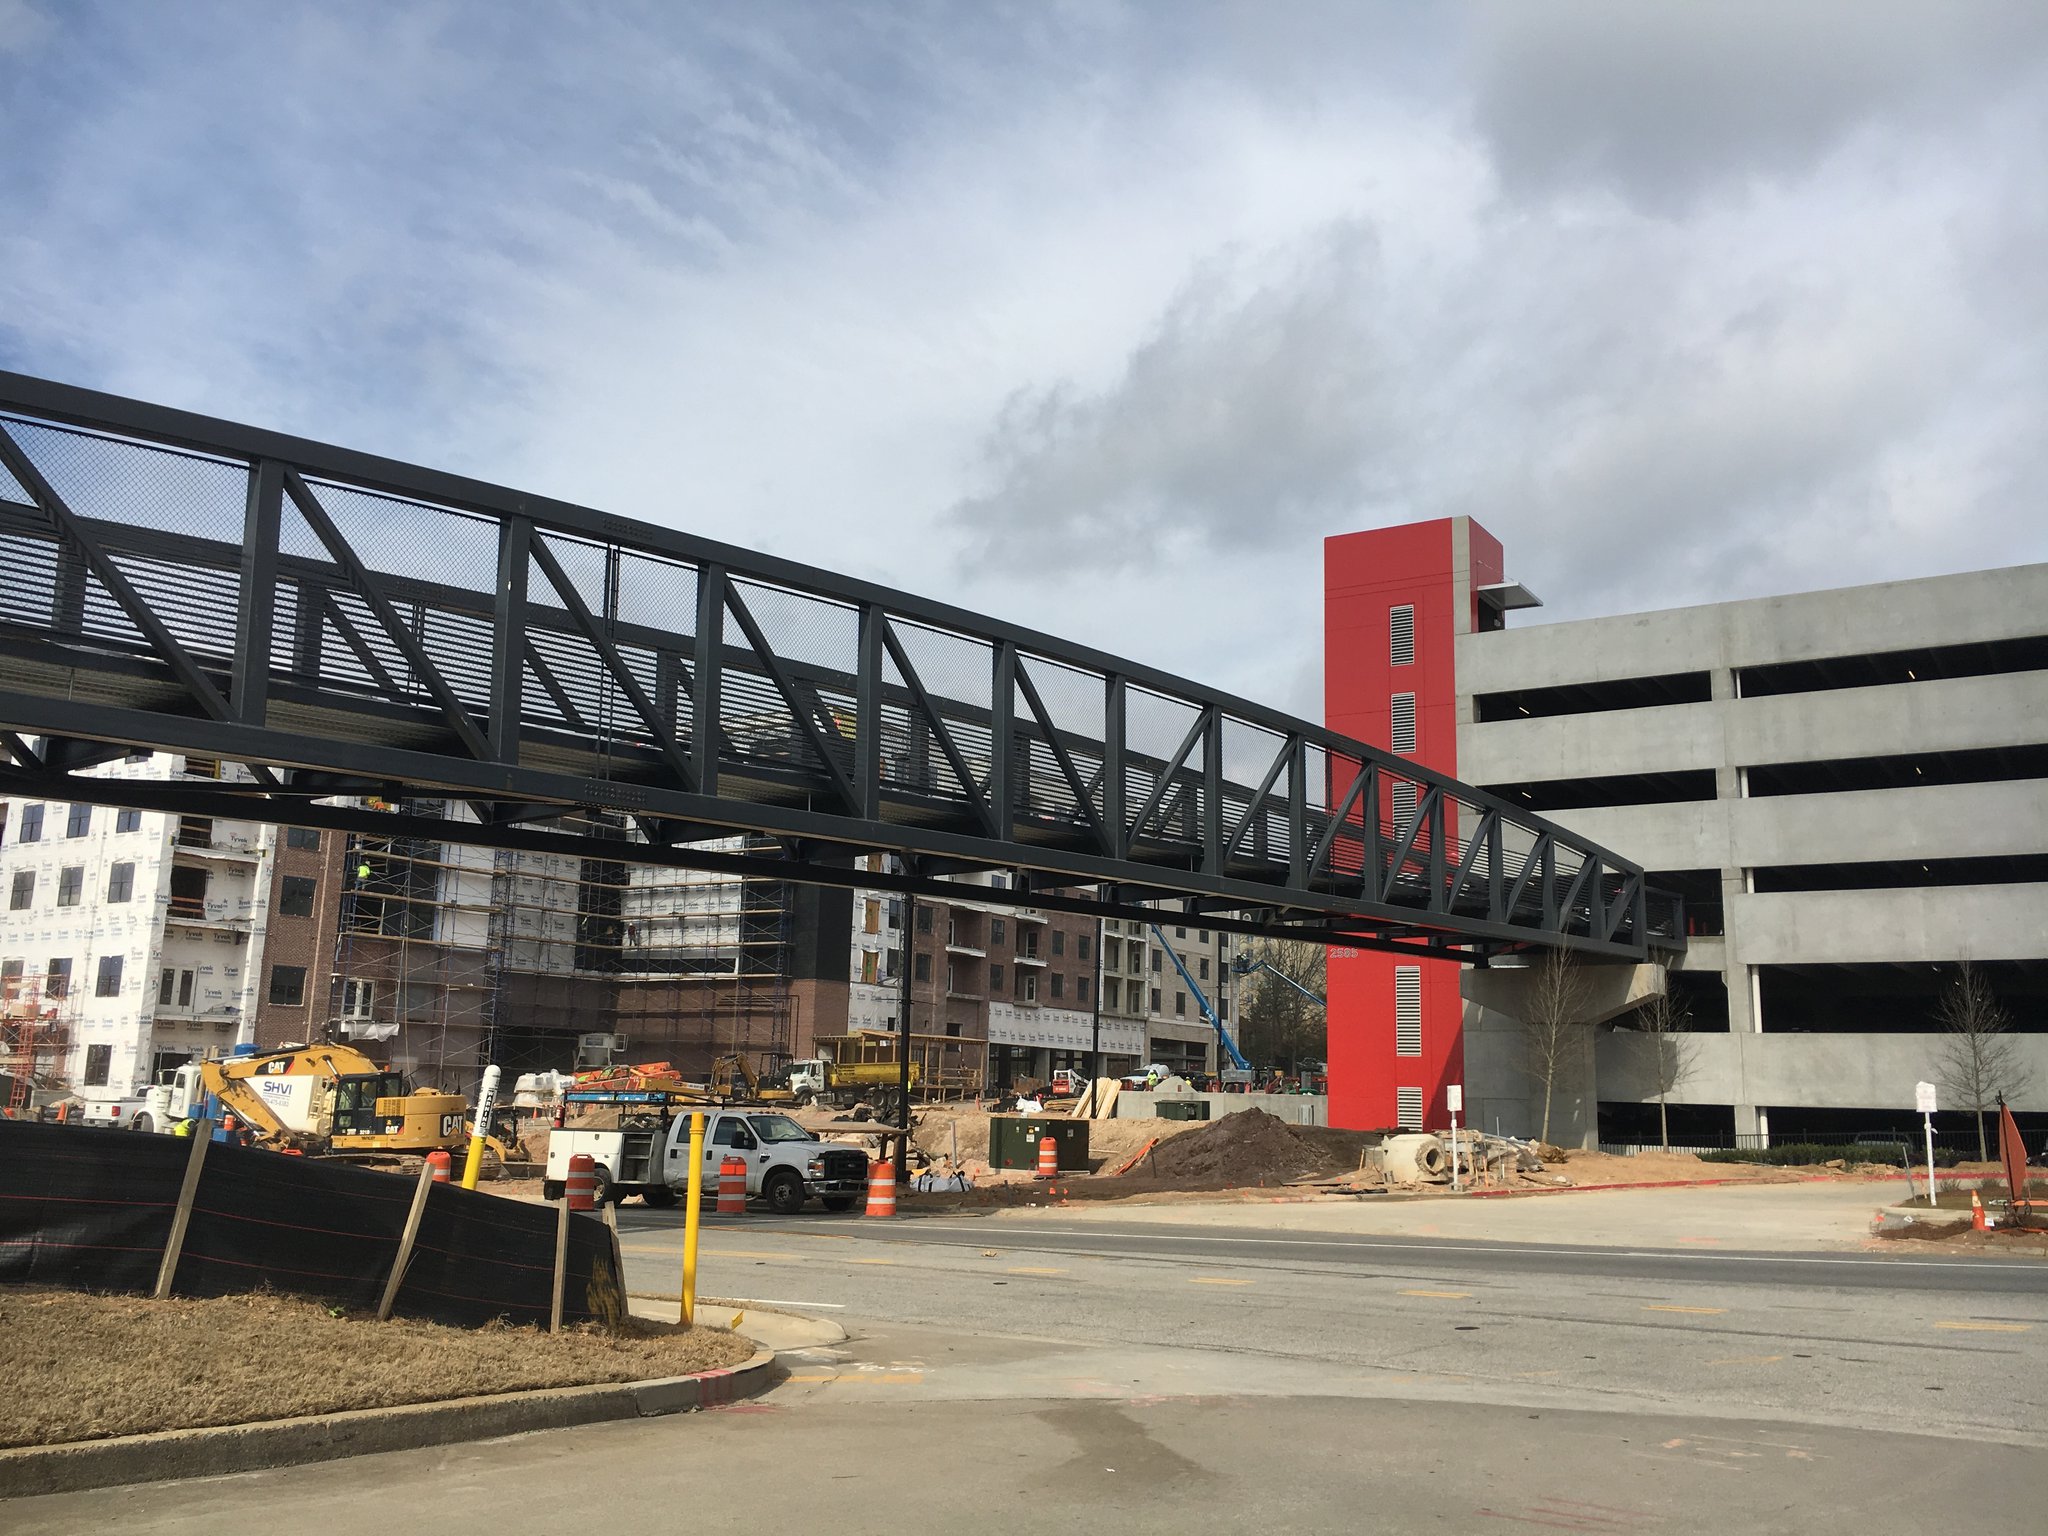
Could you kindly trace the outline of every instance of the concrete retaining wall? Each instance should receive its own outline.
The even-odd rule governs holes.
[[[1327,1096],[1218,1093],[1198,1094],[1164,1094],[1126,1091],[1117,1096],[1116,1113],[1118,1118],[1151,1118],[1157,1115],[1156,1105],[1162,1102],[1206,1101],[1210,1106],[1209,1115],[1212,1120],[1227,1114],[1255,1108],[1261,1109],[1290,1124],[1328,1126],[1328,1101]]]

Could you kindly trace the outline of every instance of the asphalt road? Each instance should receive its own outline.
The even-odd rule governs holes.
[[[978,1340],[1023,1339],[1061,1345],[1062,1366],[1108,1345],[1143,1357],[1122,1384],[1153,1392],[1196,1380],[1244,1386],[1271,1376],[1285,1392],[1316,1390],[1315,1373],[1343,1379],[1343,1395],[1428,1395],[1463,1401],[1735,1415],[1762,1413],[1806,1422],[1997,1437],[2048,1447],[2048,1266],[2025,1261],[1821,1254],[1657,1251],[1290,1233],[1047,1218],[747,1219],[706,1228],[700,1282],[703,1292],[869,1325],[942,1329]],[[622,1209],[621,1234],[630,1290],[673,1294],[679,1270],[679,1217]],[[965,1361],[918,1384],[925,1394],[988,1388]]]
[[[365,1512],[383,1536],[436,1536],[484,1517],[500,1532],[590,1529],[612,1536],[701,1528],[1112,1532],[1496,1530],[1916,1533],[1963,1521],[1979,1532],[2038,1531],[2048,1449],[2048,1265],[2017,1261],[1498,1244],[1060,1217],[742,1218],[706,1224],[701,1290],[841,1322],[849,1337],[783,1352],[780,1383],[764,1398],[702,1415],[609,1425],[156,1488],[113,1490],[0,1505],[0,1530],[27,1532],[209,1533],[254,1525],[285,1530]],[[619,1214],[630,1289],[673,1295],[680,1266],[680,1217],[627,1206]]]

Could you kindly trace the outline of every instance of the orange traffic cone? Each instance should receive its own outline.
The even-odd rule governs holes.
[[[1982,1232],[1990,1229],[1985,1210],[1977,1191],[1972,1189],[1972,1225],[1974,1230]]]
[[[896,1213],[896,1181],[894,1164],[887,1160],[879,1160],[872,1166],[865,1211],[867,1217],[893,1217]]]

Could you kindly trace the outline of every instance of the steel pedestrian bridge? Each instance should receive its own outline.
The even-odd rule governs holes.
[[[1474,960],[1533,945],[1636,961],[1684,945],[1680,906],[1621,857],[1467,785],[1298,719],[1123,659],[912,595],[668,529],[327,445],[14,374],[0,373],[0,782],[7,792],[959,897],[949,874],[1005,870],[1008,886],[974,898],[1148,920],[1179,912],[1231,930]],[[256,782],[119,780],[90,772],[136,748],[248,763]],[[623,842],[598,848],[561,818],[590,810]],[[473,807],[474,822],[434,808],[450,801]]]

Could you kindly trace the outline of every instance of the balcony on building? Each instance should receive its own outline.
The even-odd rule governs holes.
[[[200,865],[174,862],[171,873],[166,923],[172,925],[223,929],[242,935],[248,934],[252,927],[252,918],[209,912],[207,896],[211,878],[207,869]]]
[[[179,816],[174,836],[174,851],[177,855],[254,864],[261,855],[252,824],[237,822],[219,824],[211,817]],[[239,830],[230,833],[230,826]]]
[[[235,1004],[219,1004],[208,1007],[158,1003],[151,1010],[148,1021],[156,1026],[173,1025],[196,1027],[210,1027],[218,1034],[234,1034],[241,1022],[241,1012]]]
[[[1041,910],[1034,908],[1013,909],[1012,915],[1018,921],[1039,924],[1045,924],[1050,922],[1050,917]]]
[[[947,913],[944,939],[947,952],[977,958],[987,958],[984,923],[987,919],[981,914],[955,909]]]

